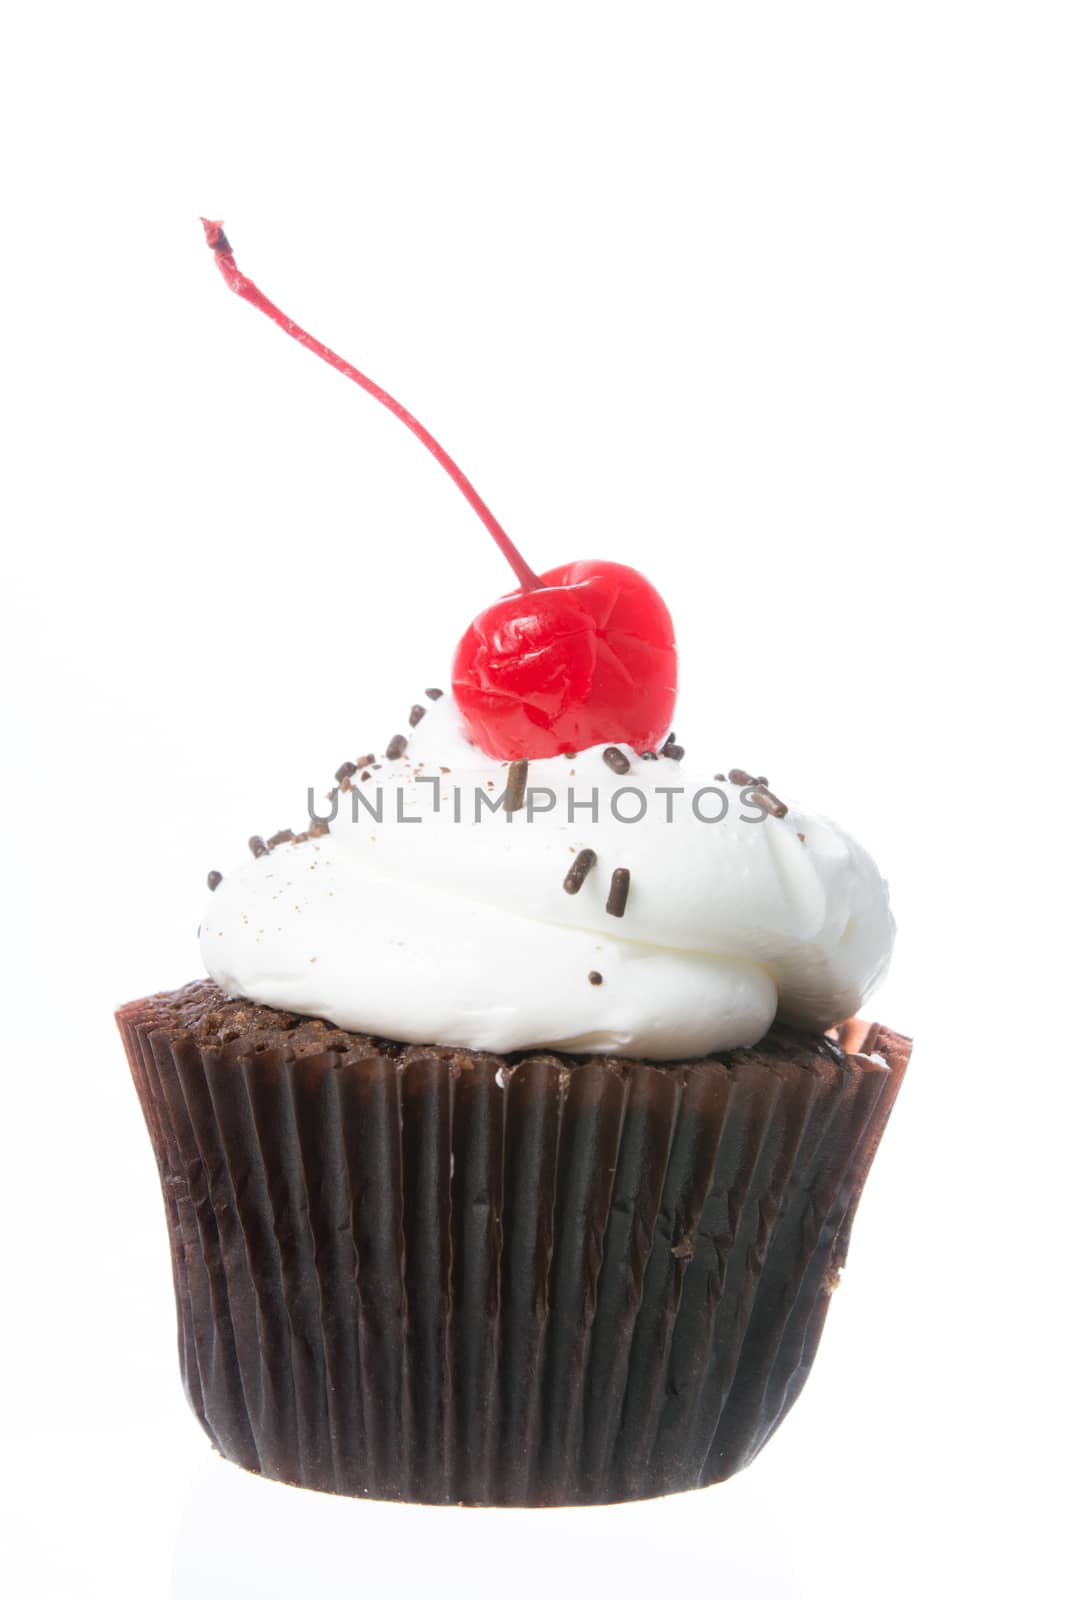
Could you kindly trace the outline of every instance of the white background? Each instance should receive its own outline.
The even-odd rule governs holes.
[[[173,1596],[665,1594],[843,1596],[1053,1594],[1062,1361],[1062,962],[1061,575],[1065,404],[1064,13],[1057,3],[591,4],[96,4],[29,5],[3,23],[5,499],[4,611],[3,1078],[3,1545],[14,1596]],[[225,217],[240,263],[286,309],[396,392],[450,447],[536,567],[597,555],[641,566],[672,604],[683,660],[678,734],[695,758],[746,765],[857,832],[890,877],[900,931],[897,962],[873,1012],[919,1044],[861,1211],[849,1264],[808,1390],[764,1457],[727,1487],[644,1506],[560,1514],[427,1511],[335,1501],[258,1482],[213,1459],[179,1392],[164,1223],[150,1151],[110,1015],[116,1003],[193,977],[205,870],[240,858],[247,835],[296,821],[307,784],[390,734],[423,686],[446,678],[454,641],[511,576],[456,491],[397,423],[225,292],[202,241],[197,214]]]

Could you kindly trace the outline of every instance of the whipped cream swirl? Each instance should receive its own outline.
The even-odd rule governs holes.
[[[778,1018],[819,1031],[853,1014],[877,986],[888,965],[894,933],[886,886],[870,856],[836,825],[791,803],[785,817],[766,815],[742,787],[694,772],[694,761],[643,760],[623,745],[631,770],[617,774],[603,760],[604,747],[528,763],[525,804],[519,810],[491,809],[506,791],[509,765],[486,758],[467,738],[449,696],[430,703],[401,757],[353,778],[326,835],[277,847],[228,873],[210,899],[202,920],[201,949],[206,968],[224,992],[385,1037],[503,1053],[530,1048],[675,1060],[756,1043]],[[630,886],[623,917],[606,910],[614,869],[629,869]],[[562,881],[583,849],[597,856],[576,894],[565,893]]]

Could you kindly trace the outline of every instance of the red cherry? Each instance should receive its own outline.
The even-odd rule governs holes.
[[[549,757],[599,744],[623,742],[640,751],[657,748],[669,729],[675,704],[677,660],[672,620],[661,597],[647,579],[630,567],[607,561],[576,561],[543,574],[540,589],[514,591],[484,610],[468,628],[457,649],[453,665],[452,689],[471,738],[486,755],[502,760]]]
[[[373,396],[409,428],[437,460],[482,520],[519,579],[521,589],[501,599],[476,618],[459,645],[453,666],[453,688],[472,738],[488,755],[504,760],[555,755],[600,743],[625,742],[642,752],[657,745],[670,726],[676,691],[676,652],[671,619],[658,592],[635,570],[610,562],[576,562],[537,577],[464,473],[428,430],[388,392],[286,316],[238,267],[222,223],[201,219],[208,244],[226,284],[302,345]]]

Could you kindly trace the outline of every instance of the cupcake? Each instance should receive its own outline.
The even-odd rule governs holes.
[[[792,1405],[810,1368],[848,1246],[854,1212],[908,1060],[909,1041],[855,1016],[885,972],[894,936],[885,886],[870,857],[837,826],[781,797],[763,773],[708,767],[674,737],[674,639],[664,602],[638,573],[602,561],[518,577],[522,586],[472,623],[455,654],[451,694],[427,689],[379,755],[351,753],[299,828],[253,838],[244,864],[212,877],[199,940],[207,978],[123,1007],[117,1017],[160,1172],[172,1254],[182,1376],[192,1408],[224,1457],[274,1479],[342,1494],[438,1504],[555,1506],[635,1500],[719,1482],[752,1461]],[[220,227],[207,232],[230,285],[271,315],[281,316],[237,270]]]

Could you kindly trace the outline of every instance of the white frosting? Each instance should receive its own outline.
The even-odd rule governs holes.
[[[491,761],[468,742],[450,698],[431,703],[400,758],[353,782],[368,806],[343,793],[329,834],[246,860],[212,893],[202,921],[201,948],[207,971],[227,993],[389,1038],[502,1052],[535,1047],[672,1060],[755,1043],[779,1017],[820,1030],[855,1013],[885,974],[895,933],[886,886],[868,854],[836,825],[791,803],[785,818],[766,816],[732,783],[718,783],[692,759],[644,761],[623,745],[632,769],[619,777],[603,762],[603,747],[528,764],[528,796],[546,811],[474,814],[476,790],[497,799],[507,784],[508,764]],[[632,882],[623,918],[605,911],[613,871],[628,867]],[[596,851],[596,863],[574,896],[561,888],[569,866],[584,847]],[[596,790],[599,816],[582,806]],[[623,822],[643,804],[648,808],[641,821]]]

